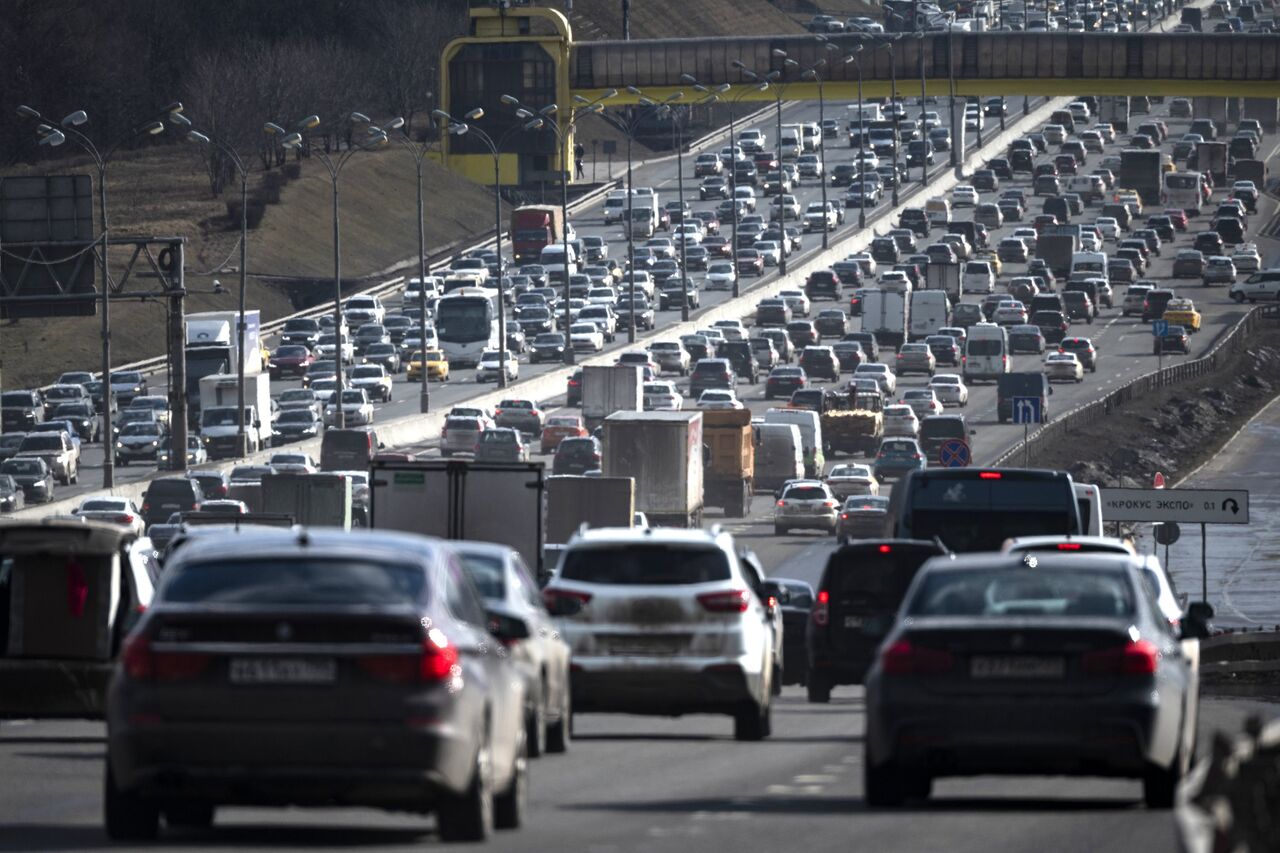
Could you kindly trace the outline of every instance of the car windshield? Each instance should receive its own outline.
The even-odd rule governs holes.
[[[24,474],[29,475],[42,473],[44,469],[43,463],[38,460],[30,459],[9,459],[0,465],[0,472],[8,474]]]
[[[126,508],[124,501],[103,499],[91,499],[83,502],[79,508],[80,512],[108,511],[123,512]]]
[[[650,585],[693,585],[728,580],[730,576],[730,567],[723,552],[715,548],[636,544],[604,548],[573,548],[566,553],[560,576],[563,580],[599,584],[639,586]]]
[[[418,566],[353,559],[305,558],[248,559],[198,563],[184,566],[167,576],[157,596],[163,601],[183,604],[320,605],[421,605],[425,599],[426,585],[424,572]]]
[[[918,617],[926,616],[995,618],[1019,616],[1130,617],[1136,609],[1134,591],[1124,575],[1119,572],[1058,567],[1052,572],[1033,571],[1020,564],[1015,568],[929,572],[920,584],[907,607],[907,614]]]
[[[284,424],[309,424],[315,422],[315,414],[309,409],[293,409],[282,412],[278,418],[277,423]]]
[[[140,422],[125,425],[120,432],[121,436],[156,436],[161,434],[161,430],[159,425],[153,422]]]

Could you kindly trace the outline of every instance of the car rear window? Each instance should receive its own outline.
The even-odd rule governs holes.
[[[842,549],[829,557],[821,586],[837,598],[853,594],[864,595],[875,599],[891,608],[896,608],[906,594],[908,588],[924,561],[938,553],[936,549],[907,546],[884,545],[869,549],[860,547]]]
[[[784,495],[784,499],[795,500],[821,500],[826,498],[827,494],[824,489],[816,487],[796,487],[788,490]]]
[[[171,575],[158,594],[162,601],[177,603],[280,605],[369,605],[422,604],[426,584],[424,572],[418,566],[360,560],[312,559],[259,559],[216,561],[186,565]]]
[[[470,577],[482,597],[488,599],[502,599],[505,593],[503,562],[498,556],[463,552],[458,555],[463,568]]]
[[[730,579],[730,567],[723,553],[719,549],[653,545],[628,545],[608,548],[574,548],[566,553],[561,576],[564,580],[613,585],[690,585],[722,581]]]
[[[191,481],[184,479],[174,479],[172,480],[157,480],[152,482],[146,493],[146,501],[153,502],[169,500],[198,501],[201,497],[198,486],[193,486]]]
[[[976,617],[1038,616],[1122,617],[1131,616],[1135,608],[1134,592],[1124,575],[1113,571],[1056,568],[1054,572],[1041,572],[1021,565],[1015,568],[963,571],[935,571],[926,577],[907,608],[911,616],[953,616]]]

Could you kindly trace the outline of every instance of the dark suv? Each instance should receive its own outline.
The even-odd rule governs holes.
[[[44,406],[39,393],[35,391],[23,390],[4,392],[0,397],[0,425],[5,431],[30,429],[44,420]]]
[[[1142,316],[1142,321],[1147,322],[1162,318],[1169,302],[1175,298],[1175,291],[1164,288],[1157,288],[1148,292],[1144,300]]]
[[[717,357],[728,361],[737,377],[748,380],[751,384],[756,384],[758,380],[758,365],[756,361],[754,352],[749,341],[727,341],[720,343],[717,347]]]
[[[946,554],[945,549],[935,541],[891,540],[853,540],[842,546],[829,557],[821,578],[807,633],[808,669],[807,691],[809,702],[828,702],[833,686],[839,684],[859,684],[874,661],[877,649],[889,631],[907,589],[922,564],[929,558]]]
[[[710,388],[721,389],[733,389],[736,384],[736,379],[731,362],[726,358],[706,358],[698,361],[692,372],[690,382],[690,396],[695,399],[705,390]]]
[[[204,497],[200,482],[184,477],[164,477],[153,480],[144,494],[141,510],[144,522],[148,526],[166,521],[173,513],[185,513],[197,510]]]
[[[562,440],[557,447],[553,460],[553,475],[582,475],[589,471],[600,469],[602,457],[600,441],[593,437],[570,437]]]
[[[920,208],[905,208],[899,216],[899,227],[909,229],[922,237],[929,238],[931,231],[931,224],[925,211]]]

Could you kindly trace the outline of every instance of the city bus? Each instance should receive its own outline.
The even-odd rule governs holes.
[[[1164,172],[1161,200],[1165,209],[1183,209],[1188,216],[1199,214],[1201,210],[1203,178],[1200,172]]]
[[[1071,476],[1067,472],[1003,468],[991,469],[971,468],[932,468],[913,472],[892,490],[889,516],[894,526],[892,537],[927,541],[936,538],[950,550],[958,553],[1000,550],[1006,538],[1047,535],[1080,535],[1084,532],[1076,492]]]
[[[440,299],[436,306],[435,324],[441,349],[451,368],[478,365],[483,352],[500,348],[498,316],[494,297],[467,287],[468,292],[455,292]]]

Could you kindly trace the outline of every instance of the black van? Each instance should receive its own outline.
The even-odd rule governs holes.
[[[1040,399],[1041,423],[1049,423],[1049,409],[1047,397],[1054,392],[1046,376],[1040,372],[1013,372],[998,376],[997,389],[998,398],[997,413],[999,423],[1006,423],[1013,419],[1013,398],[1018,397],[1034,397]]]
[[[148,527],[153,524],[165,522],[174,513],[183,513],[196,511],[205,498],[200,483],[183,475],[182,477],[162,477],[152,481],[143,496],[141,510],[144,522]]]
[[[807,690],[809,702],[824,703],[829,701],[832,688],[839,684],[860,684],[874,661],[877,649],[889,631],[905,594],[921,565],[928,559],[949,553],[935,541],[890,540],[858,540],[842,546],[828,558],[811,612],[807,641],[808,657]]]
[[[964,236],[972,249],[983,249],[989,247],[989,232],[984,224],[970,220],[953,220],[947,224],[947,233],[955,233]]]
[[[327,429],[322,438],[320,465],[321,471],[358,471],[367,470],[374,456],[383,446],[378,440],[376,432],[368,427],[354,429]]]
[[[1123,231],[1129,231],[1132,223],[1132,214],[1127,204],[1121,203],[1109,203],[1103,205],[1100,211],[1099,215],[1103,217],[1112,217],[1116,219],[1119,226]]]
[[[1070,223],[1071,219],[1071,212],[1069,204],[1067,200],[1059,195],[1055,195],[1044,199],[1043,206],[1043,213],[1053,215],[1059,223],[1064,224]]]
[[[943,443],[954,439],[969,443],[971,433],[963,415],[955,414],[926,415],[920,422],[918,441],[929,465],[939,464],[939,452]]]

